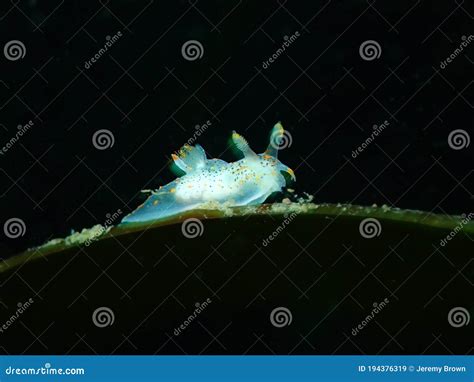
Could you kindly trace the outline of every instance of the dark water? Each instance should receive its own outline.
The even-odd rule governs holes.
[[[282,121],[292,143],[280,152],[281,161],[296,171],[296,192],[312,194],[316,202],[384,205],[454,215],[472,212],[472,133],[473,4],[468,2],[352,2],[198,1],[156,2],[119,0],[107,3],[77,1],[3,1],[0,5],[1,48],[15,40],[20,53],[2,51],[0,58],[0,206],[3,226],[14,219],[22,235],[0,234],[0,258],[5,258],[54,237],[64,237],[74,230],[118,220],[145,200],[140,190],[158,187],[176,178],[169,169],[170,154],[194,137],[210,156],[230,161],[238,159],[227,144],[233,129],[244,135],[254,150],[261,153],[268,144],[268,133],[276,121]],[[460,278],[471,280],[470,262],[464,258],[457,262],[444,264]],[[414,290],[432,278],[448,281],[452,274],[442,274],[443,266],[417,279]],[[190,41],[198,41],[198,58],[183,56],[182,46]],[[369,39],[377,57],[361,56],[360,46]],[[440,243],[420,232],[420,244],[425,250]],[[415,244],[409,251],[419,259],[412,269],[423,264],[430,252],[418,253]],[[472,239],[465,235],[459,255],[469,252]],[[452,295],[472,295],[464,285],[457,285]],[[336,237],[350,247],[350,235],[342,231]],[[446,311],[457,302],[449,300],[440,310],[445,321]],[[327,338],[323,353],[338,346]],[[365,351],[376,352],[375,342],[368,342]],[[106,297],[100,294],[96,304],[108,305]],[[383,243],[388,251],[399,241],[395,240]],[[422,352],[415,344],[404,352]],[[155,293],[151,285],[142,295]],[[356,151],[371,136],[368,146]],[[377,297],[366,293],[367,302]],[[460,345],[455,351],[469,351]],[[165,273],[174,273],[172,264]],[[130,286],[138,279],[130,276]],[[447,351],[440,345],[435,352]],[[23,126],[19,137],[17,125]],[[58,284],[67,291],[67,284]]]
[[[1,135],[3,145],[14,136],[18,125],[33,121],[34,126],[1,157],[2,216],[23,219],[28,233],[19,240],[2,242],[2,254],[17,252],[27,246],[41,243],[51,236],[64,236],[72,230],[104,222],[107,214],[134,209],[143,199],[139,189],[157,187],[175,178],[167,168],[170,154],[195,135],[195,125],[212,124],[197,140],[212,157],[235,160],[226,143],[234,129],[243,134],[259,153],[267,146],[268,131],[280,119],[291,135],[293,144],[281,153],[282,160],[297,172],[297,189],[314,195],[317,202],[351,202],[364,205],[380,204],[454,214],[468,212],[471,194],[472,150],[452,150],[448,145],[448,134],[459,127],[469,131],[472,120],[471,86],[472,76],[471,45],[442,71],[440,64],[460,45],[462,36],[469,36],[472,4],[438,3],[372,4],[365,2],[306,2],[299,4],[268,2],[199,2],[193,5],[186,1],[169,4],[117,1],[104,6],[94,2],[69,1],[56,8],[61,2],[31,1],[14,6],[9,2],[2,3],[0,13],[5,15],[0,24],[4,44],[13,39],[23,41],[26,51],[25,58],[13,62],[2,58]],[[180,53],[183,43],[197,39],[203,46],[202,58],[187,62]],[[370,61],[362,60],[358,48],[366,40],[376,40],[381,48],[380,58]],[[97,150],[92,143],[93,134],[103,128],[112,132],[115,144],[107,150]],[[388,121],[389,125],[355,160],[350,154],[372,134],[372,126]],[[107,35],[116,42],[87,70],[85,65],[105,45]],[[286,36],[293,41],[265,70],[265,63],[283,45]]]

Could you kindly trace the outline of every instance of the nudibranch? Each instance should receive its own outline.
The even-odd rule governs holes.
[[[175,165],[186,174],[180,177],[157,190],[153,190],[147,200],[133,212],[123,218],[122,223],[143,222],[160,219],[211,204],[223,204],[227,207],[231,207],[262,204],[272,193],[282,190],[286,185],[285,175],[295,181],[295,176],[293,171],[277,159],[279,144],[283,138],[284,130],[280,122],[273,127],[270,136],[270,142],[265,152],[257,155],[250,147],[246,139],[234,131],[232,135],[232,140],[235,146],[243,155],[243,159],[229,163],[219,159],[207,159],[204,149],[198,144],[194,146],[184,145],[177,154],[171,154]]]

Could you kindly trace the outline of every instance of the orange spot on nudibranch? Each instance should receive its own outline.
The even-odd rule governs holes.
[[[158,200],[155,200],[153,203],[154,207],[155,206],[159,203]]]

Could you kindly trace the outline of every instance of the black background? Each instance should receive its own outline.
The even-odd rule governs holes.
[[[267,146],[268,130],[280,119],[293,138],[293,145],[281,154],[282,161],[297,171],[297,190],[314,194],[316,202],[351,202],[364,205],[381,204],[453,214],[467,212],[472,199],[468,184],[472,184],[471,148],[455,151],[446,144],[449,132],[457,128],[472,129],[472,65],[469,48],[442,71],[440,65],[472,30],[472,4],[448,2],[327,2],[175,2],[167,4],[128,1],[94,2],[33,1],[14,4],[3,1],[0,26],[3,43],[16,38],[26,45],[25,59],[14,61],[0,60],[3,85],[1,93],[1,137],[5,144],[14,134],[18,125],[33,120],[35,126],[1,158],[2,216],[24,219],[29,235],[2,245],[2,254],[17,252],[25,247],[104,221],[107,213],[133,210],[144,197],[137,192],[143,188],[155,188],[175,177],[167,168],[170,155],[193,135],[195,126],[210,120],[213,125],[197,140],[211,156],[234,160],[227,143],[231,130],[242,132],[259,153]],[[370,134],[373,125],[388,120],[391,125],[355,160],[350,155]],[[359,55],[359,44],[373,38],[383,48],[379,59],[365,62]],[[205,49],[201,60],[184,61],[180,47],[188,40],[199,40]],[[100,129],[113,131],[115,146],[102,152],[91,145],[94,132]],[[87,71],[83,65],[119,30],[124,35]],[[301,36],[265,71],[261,65],[297,30]]]
[[[13,62],[0,55],[0,144],[6,144],[15,133],[18,125],[33,121],[34,125],[0,160],[0,182],[2,221],[16,216],[26,223],[26,235],[14,240],[1,235],[1,257],[5,257],[31,246],[105,221],[109,213],[132,210],[144,199],[138,190],[157,187],[175,178],[168,169],[169,155],[194,135],[195,127],[209,120],[213,123],[198,140],[210,156],[234,161],[227,142],[233,129],[244,135],[256,152],[264,151],[272,124],[280,120],[292,136],[293,144],[281,152],[281,160],[296,171],[296,191],[310,193],[319,202],[387,205],[450,214],[468,213],[472,207],[472,146],[459,151],[448,147],[448,134],[457,128],[472,132],[472,45],[443,70],[440,65],[473,29],[474,4],[464,1],[369,2],[365,1],[248,2],[198,1],[155,2],[118,0],[106,2],[62,1],[36,1],[2,2],[0,10],[0,33],[2,46],[11,40],[21,40],[26,48],[25,58]],[[350,154],[370,135],[373,126],[387,120],[391,125],[355,160]],[[101,152],[91,143],[94,132],[107,128],[114,134],[114,146]],[[204,49],[202,58],[194,61],[184,60],[180,47],[188,40],[198,40]],[[366,40],[376,40],[382,48],[380,59],[365,61],[359,54],[359,46]],[[88,70],[84,65],[118,30],[124,35]],[[301,36],[266,70],[261,64],[274,54],[283,42],[297,31]]]

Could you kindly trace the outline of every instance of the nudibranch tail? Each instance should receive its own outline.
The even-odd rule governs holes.
[[[178,183],[176,180],[162,187],[158,190],[153,191],[146,201],[123,219],[121,223],[143,222],[163,218],[174,215],[177,213],[195,208],[195,204],[186,203],[184,204],[179,202],[175,194]]]

